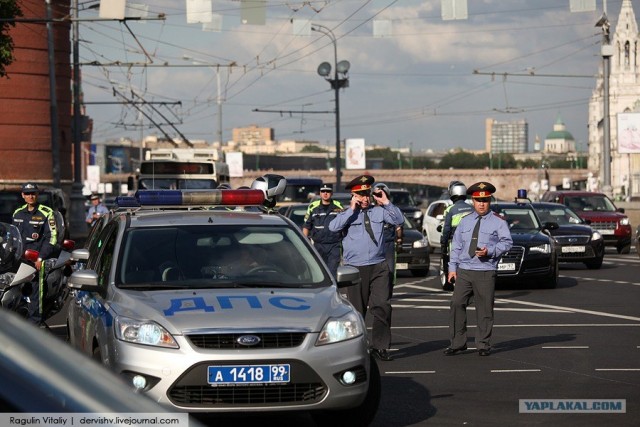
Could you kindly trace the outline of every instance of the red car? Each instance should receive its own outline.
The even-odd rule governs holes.
[[[624,213],[624,208],[617,208],[614,204],[605,194],[601,193],[582,191],[557,190],[559,191],[548,191],[541,197],[541,201],[561,203],[569,207],[574,211],[594,229],[602,235],[606,246],[612,246],[616,247],[618,253],[625,254],[630,252],[631,238],[632,232],[629,219]]]

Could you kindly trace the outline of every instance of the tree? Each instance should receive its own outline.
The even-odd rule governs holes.
[[[299,151],[302,153],[326,153],[329,151],[322,147],[314,145],[306,145]]]
[[[0,77],[6,77],[6,72],[5,67],[9,65],[14,61],[13,50],[14,47],[13,40],[9,34],[8,34],[10,27],[15,27],[15,22],[9,21],[23,15],[17,4],[17,0],[0,0]]]

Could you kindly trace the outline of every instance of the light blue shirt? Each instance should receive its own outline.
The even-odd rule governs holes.
[[[354,211],[350,207],[336,215],[335,219],[329,223],[329,230],[334,231],[347,231],[342,243],[344,264],[356,266],[374,265],[385,261],[384,238],[384,224],[387,223],[395,226],[404,224],[404,213],[397,207],[390,202],[383,206],[374,206],[367,209],[376,243],[375,244],[367,232],[364,223],[364,212],[359,208]]]
[[[496,270],[500,257],[512,247],[513,242],[507,222],[498,215],[491,211],[482,217],[478,237],[478,247],[482,248],[486,247],[488,252],[487,257],[469,257],[468,251],[476,221],[480,217],[476,211],[463,217],[454,233],[450,254],[449,271],[456,272],[458,268],[467,270],[482,271]]]

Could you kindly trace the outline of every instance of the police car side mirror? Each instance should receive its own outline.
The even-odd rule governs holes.
[[[82,248],[78,249],[75,249],[71,254],[71,261],[81,262],[86,261],[87,261],[89,257],[89,253],[88,249]]]
[[[445,219],[443,218],[445,218],[443,214],[440,214],[436,215],[435,219],[441,221]]]
[[[96,272],[92,270],[83,270],[74,272],[68,279],[67,285],[70,289],[87,291],[90,292],[96,292],[100,290],[98,282],[98,276]]]
[[[338,288],[342,288],[359,284],[361,281],[360,275],[358,269],[352,266],[339,266],[337,270],[337,282]]]

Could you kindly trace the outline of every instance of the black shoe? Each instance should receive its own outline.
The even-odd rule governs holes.
[[[454,355],[456,354],[467,350],[467,346],[465,344],[463,347],[456,349],[449,347],[444,350],[444,355],[449,356]]]
[[[491,352],[490,349],[480,349],[478,352],[479,356],[489,356]]]
[[[373,348],[371,350],[371,354],[378,359],[382,361],[392,361],[393,357],[389,354],[388,350],[384,349],[381,350]]]

